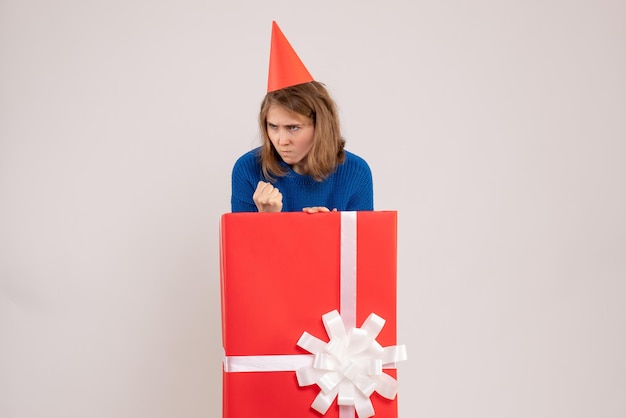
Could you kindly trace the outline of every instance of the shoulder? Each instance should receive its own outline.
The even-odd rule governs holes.
[[[234,165],[233,171],[247,170],[254,169],[256,170],[260,165],[260,147],[249,151],[239,157],[236,161]]]
[[[367,161],[363,158],[349,151],[345,150],[345,154],[346,158],[343,164],[346,168],[364,171],[367,172],[371,171]]]
[[[372,173],[368,163],[367,163],[365,159],[349,151],[345,151],[345,159],[343,163],[338,166],[336,174],[338,179],[342,182],[346,182],[350,184],[359,185],[359,187],[369,187],[373,184]]]

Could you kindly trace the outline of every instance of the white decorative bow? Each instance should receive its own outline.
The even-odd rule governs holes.
[[[322,389],[313,402],[311,407],[322,414],[326,413],[336,397],[339,406],[352,405],[360,418],[372,417],[375,413],[370,398],[374,391],[388,399],[394,399],[397,393],[397,380],[383,372],[383,367],[388,367],[407,358],[405,345],[383,347],[375,340],[385,324],[385,320],[372,312],[360,328],[352,328],[347,331],[343,321],[338,311],[334,310],[322,316],[323,322],[330,341],[327,343],[305,331],[296,344],[314,355],[313,367],[302,367],[296,371],[299,386],[317,385]]]

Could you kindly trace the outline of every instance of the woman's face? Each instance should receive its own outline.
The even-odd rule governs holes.
[[[271,104],[268,110],[266,119],[266,123],[268,135],[274,147],[285,163],[289,164],[296,173],[305,174],[303,168],[302,162],[312,147],[313,143],[315,128],[311,119],[303,115],[291,112],[284,107],[276,104]]]

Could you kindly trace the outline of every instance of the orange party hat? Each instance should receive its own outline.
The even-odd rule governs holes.
[[[272,31],[270,57],[268,81],[268,86],[267,93],[295,85],[309,82],[314,80],[274,20],[272,23]]]

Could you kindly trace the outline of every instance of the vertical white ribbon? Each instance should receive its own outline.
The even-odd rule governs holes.
[[[340,313],[346,327],[346,331],[356,327],[357,280],[357,212],[352,211],[350,212],[341,212],[341,228],[340,281]]]
[[[357,280],[357,212],[353,211],[341,212],[341,242],[340,265],[340,312],[347,331],[356,327]],[[339,405],[339,418],[355,418],[355,408],[351,405]]]

